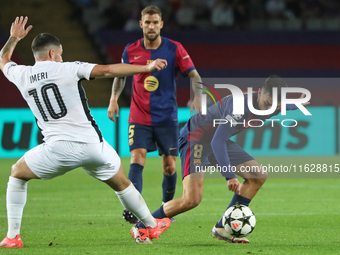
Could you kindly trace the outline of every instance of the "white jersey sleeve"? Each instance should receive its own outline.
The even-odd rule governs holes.
[[[77,80],[85,79],[90,80],[90,75],[92,70],[96,64],[92,64],[84,62],[80,62],[76,61],[78,62],[71,62],[65,63],[65,67],[66,69],[69,73],[72,76]]]
[[[19,65],[18,65],[14,62],[8,62],[4,67],[3,73],[8,80],[13,83],[17,86],[19,86],[22,72],[23,72],[25,66]]]

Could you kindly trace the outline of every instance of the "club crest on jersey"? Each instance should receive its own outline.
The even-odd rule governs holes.
[[[131,138],[129,140],[129,145],[132,146],[134,142],[134,140],[135,139]]]
[[[148,76],[144,81],[144,86],[146,90],[150,92],[155,91],[158,87],[159,86],[159,82],[157,78],[153,76]]]
[[[194,159],[194,163],[193,161],[194,166],[201,166],[201,159]]]
[[[148,65],[155,61],[156,60],[147,60],[147,65]]]

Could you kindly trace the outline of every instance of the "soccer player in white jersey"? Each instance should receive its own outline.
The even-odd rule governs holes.
[[[172,222],[168,219],[158,220],[154,219],[140,194],[126,177],[119,157],[115,151],[103,138],[99,129],[90,113],[84,91],[80,79],[101,78],[108,78],[162,70],[167,64],[166,60],[159,59],[147,66],[130,65],[126,64],[100,65],[77,62],[62,63],[62,46],[57,38],[52,35],[44,33],[36,36],[32,43],[32,49],[36,63],[32,66],[18,65],[10,60],[18,41],[24,38],[33,26],[25,28],[28,18],[17,17],[11,26],[9,39],[0,52],[0,67],[7,79],[17,86],[35,116],[44,137],[44,143],[30,150],[12,166],[11,175],[8,182],[6,199],[8,223],[8,230],[6,238],[0,243],[0,247],[24,247],[20,234],[20,226],[27,195],[27,182],[31,179],[41,179],[45,180],[60,176],[73,169],[81,167],[90,175],[99,180],[104,182],[114,189],[123,206],[133,213],[150,228],[146,231],[135,231],[133,235],[137,243],[151,243],[150,239],[157,238]]]

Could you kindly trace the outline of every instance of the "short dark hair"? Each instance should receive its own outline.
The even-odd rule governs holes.
[[[48,33],[40,33],[33,39],[31,47],[34,54],[41,51],[46,49],[46,47],[51,46],[61,47],[61,43],[60,40],[56,37]]]
[[[288,87],[287,83],[286,82],[282,77],[275,75],[270,75],[266,80],[262,88],[262,93],[268,94],[271,98],[272,96],[272,94],[273,88],[277,88],[278,100],[279,103],[281,100],[281,88],[284,87]]]
[[[160,8],[156,6],[152,5],[150,6],[148,6],[144,8],[141,12],[141,17],[142,17],[147,14],[151,15],[158,14],[162,20],[162,12]]]

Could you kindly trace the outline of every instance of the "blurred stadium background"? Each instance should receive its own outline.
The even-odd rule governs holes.
[[[146,6],[152,4],[159,6],[163,11],[163,17],[165,24],[162,35],[181,42],[191,56],[201,77],[249,78],[264,77],[275,74],[288,78],[312,78],[303,87],[309,89],[312,95],[311,104],[319,113],[312,117],[314,121],[323,120],[322,126],[307,122],[294,133],[308,133],[307,137],[293,134],[265,136],[266,129],[260,134],[268,148],[262,148],[255,140],[249,149],[257,155],[268,155],[276,149],[275,155],[299,155],[304,146],[308,149],[300,155],[335,155],[339,153],[338,107],[340,106],[338,81],[340,65],[340,2],[335,0],[139,0],[60,0],[56,1],[38,0],[12,0],[1,3],[0,16],[0,46],[4,45],[8,37],[10,24],[17,15],[27,15],[34,28],[24,40],[20,42],[14,55],[14,61],[23,64],[35,64],[30,48],[31,41],[39,32],[50,32],[61,39],[64,49],[64,61],[73,61],[77,60],[104,64],[120,62],[122,52],[127,43],[132,42],[143,36],[139,27],[140,11]],[[36,134],[34,119],[29,112],[19,112],[18,108],[26,108],[27,106],[16,87],[7,81],[1,72],[0,77],[1,92],[0,97],[0,129],[1,139],[0,157],[18,157],[26,150],[39,142],[39,137],[35,140]],[[116,126],[106,118],[106,111],[111,91],[112,80],[98,80],[100,81],[83,82],[92,111],[108,141],[117,148],[122,156],[128,156],[125,140],[119,142],[119,137],[126,137],[126,121],[121,113],[120,123]],[[187,104],[190,97],[190,80],[179,75],[178,92],[178,105],[185,112],[181,122],[188,120]],[[129,107],[132,86],[127,85],[120,99],[120,106]],[[325,129],[324,136],[315,138],[321,127]],[[290,138],[293,147],[287,147]],[[319,148],[320,154],[314,151]],[[328,78],[319,80],[315,78]]]

